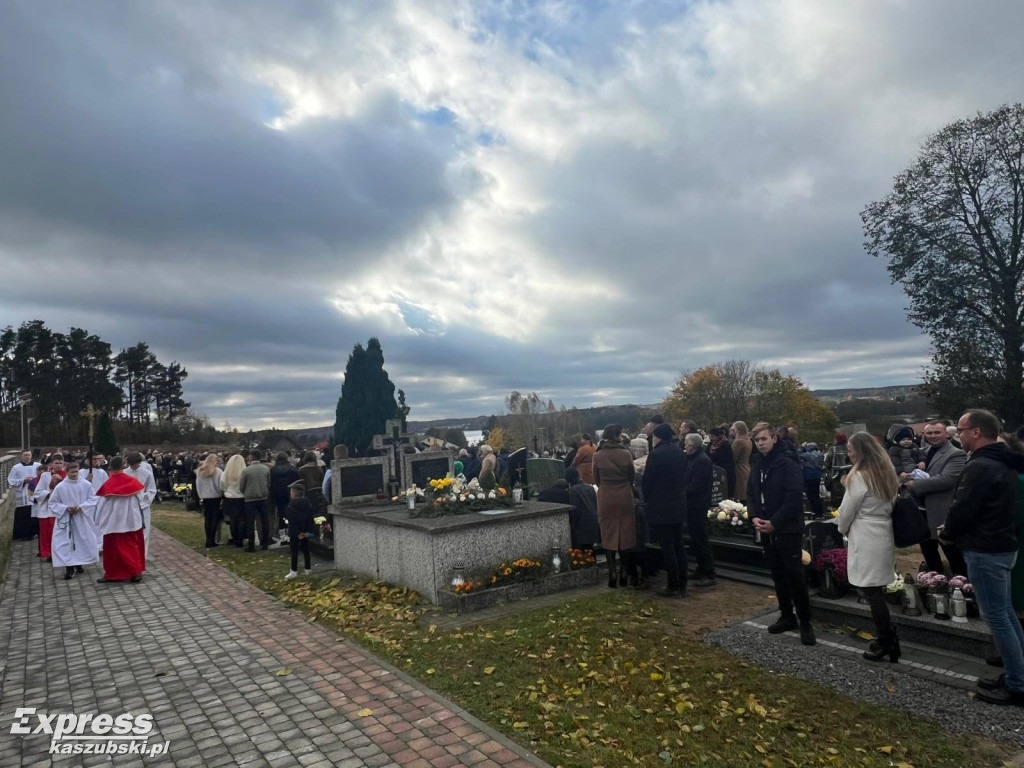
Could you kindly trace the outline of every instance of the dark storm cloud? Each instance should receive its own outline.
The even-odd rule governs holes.
[[[83,326],[121,348],[146,340],[163,361],[178,360],[190,371],[185,397],[218,424],[303,426],[330,422],[351,345],[379,335],[393,382],[407,391],[415,418],[494,412],[513,388],[571,405],[659,401],[681,371],[729,358],[776,365],[818,387],[913,382],[927,359],[928,343],[905,319],[903,294],[890,284],[882,262],[864,255],[858,212],[884,193],[927,135],[946,122],[1020,98],[1014,74],[1024,63],[1016,37],[1024,12],[1020,3],[817,4],[755,1],[616,4],[511,2],[493,6],[369,2],[121,3],[99,1],[79,4],[7,2],[0,10],[0,326],[41,318],[57,330]]]

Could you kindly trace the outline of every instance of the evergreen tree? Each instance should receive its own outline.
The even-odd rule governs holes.
[[[336,409],[336,420],[334,428],[334,442],[347,445],[353,456],[365,456],[370,451],[373,435],[382,433],[387,420],[403,416],[395,397],[395,387],[384,368],[384,358],[379,340],[375,337],[369,340],[365,349],[361,344],[356,344],[348,359],[341,394]]]
[[[102,413],[97,424],[94,449],[98,452],[109,456],[117,454],[119,450],[110,417],[107,413]]]

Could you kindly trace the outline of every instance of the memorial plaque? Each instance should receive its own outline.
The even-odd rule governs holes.
[[[728,478],[726,470],[720,466],[714,465],[713,470],[711,501],[711,506],[713,507],[718,505],[728,497]]]
[[[538,459],[525,459],[527,482],[531,495],[535,495],[548,488],[557,480],[565,478],[565,466],[563,461],[556,459],[536,458]]]
[[[376,499],[379,492],[387,492],[389,478],[392,473],[390,456],[336,460],[332,462],[332,493],[335,504],[351,504],[364,503]]]
[[[415,485],[419,488],[429,488],[429,480],[445,478],[450,474],[454,474],[454,460],[451,452],[441,451],[430,451],[419,454],[402,454],[402,477],[404,486]]]

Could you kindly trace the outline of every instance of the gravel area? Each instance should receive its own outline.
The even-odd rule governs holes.
[[[985,735],[990,738],[1010,741],[1024,748],[1024,708],[990,705],[974,700],[964,690],[915,677],[899,671],[899,665],[876,665],[831,654],[818,647],[804,647],[788,636],[772,636],[760,628],[738,624],[705,635],[705,641],[753,662],[771,671],[821,683],[850,696],[930,718],[952,730]]]

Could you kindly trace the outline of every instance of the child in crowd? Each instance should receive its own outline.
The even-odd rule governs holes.
[[[285,512],[288,522],[288,530],[291,559],[291,569],[285,578],[292,579],[297,577],[298,555],[301,548],[304,559],[304,575],[308,575],[311,571],[311,558],[309,544],[309,536],[315,533],[314,520],[314,511],[310,503],[305,497],[305,486],[301,479],[290,485],[290,501]]]
[[[910,473],[917,469],[925,470],[926,452],[916,447],[914,441],[914,432],[908,427],[904,427],[894,435],[893,444],[889,449],[888,453],[897,473]]]

